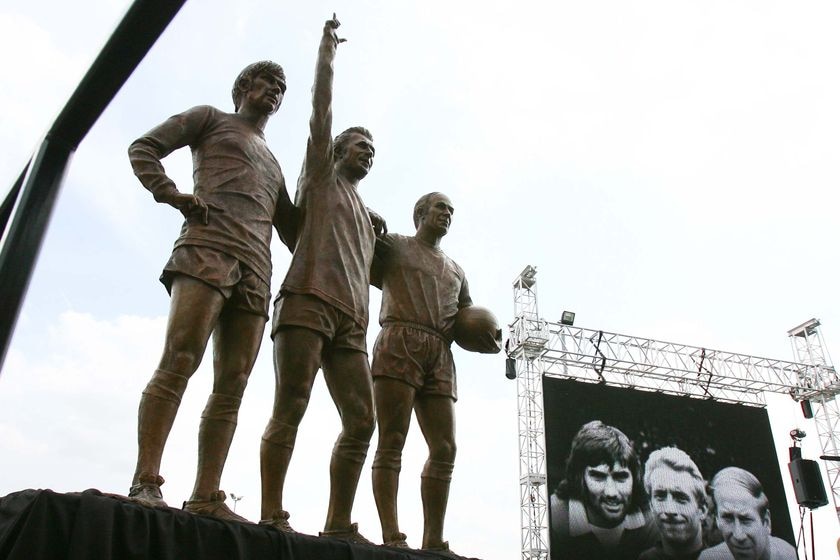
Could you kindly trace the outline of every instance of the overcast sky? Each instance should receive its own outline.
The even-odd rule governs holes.
[[[314,63],[323,21],[337,10],[343,38],[335,65],[335,131],[360,123],[373,131],[377,150],[373,171],[360,187],[366,203],[388,219],[390,231],[412,234],[411,211],[416,198],[429,191],[446,192],[457,210],[442,248],[466,270],[475,302],[492,308],[504,324],[513,320],[512,281],[526,264],[537,265],[540,313],[556,321],[564,309],[576,311],[578,326],[780,359],[794,359],[785,331],[814,316],[822,319],[828,349],[840,348],[840,307],[837,300],[840,161],[840,82],[838,71],[840,5],[835,2],[725,1],[410,1],[304,2],[193,0],[186,5],[87,137],[72,161],[0,381],[0,495],[28,487],[126,492],[134,469],[137,401],[159,357],[169,300],[157,278],[180,228],[180,214],[155,202],[132,175],[125,150],[132,140],[174,113],[204,103],[231,111],[230,90],[235,75],[249,62],[269,58],[284,65],[289,86],[283,105],[269,123],[265,134],[293,190],[305,146]],[[11,183],[130,3],[123,0],[32,1],[0,7],[0,194]],[[458,455],[445,534],[456,551],[502,560],[518,557],[520,541],[516,384],[505,379],[503,356],[477,356],[455,350],[459,376]],[[293,457],[285,503],[295,528],[313,534],[322,527],[327,503],[327,464],[339,421],[320,378]],[[244,496],[236,511],[256,520],[259,508],[258,445],[274,393],[268,336],[248,387],[222,488]],[[163,458],[164,496],[172,506],[187,498],[194,478],[197,420],[210,389],[211,368],[205,363],[192,380]],[[420,542],[419,473],[426,454],[417,425],[413,426],[402,472],[399,517],[412,545]],[[785,480],[789,429],[806,430],[806,458],[820,455],[815,427],[789,399],[780,398],[771,409]],[[353,513],[363,533],[378,540],[379,528],[366,467]],[[832,555],[840,530],[831,505],[815,512],[820,556]],[[164,163],[182,191],[191,188],[189,153],[177,153]],[[290,260],[287,250],[274,243],[275,292]],[[378,294],[372,293],[371,317],[378,314]]]

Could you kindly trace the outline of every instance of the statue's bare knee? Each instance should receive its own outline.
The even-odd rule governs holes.
[[[276,392],[272,417],[284,423],[296,426],[300,423],[307,409],[311,394],[311,388],[303,387],[288,387],[288,384],[284,384],[281,389]]]
[[[172,298],[163,354],[161,358],[160,368],[188,376],[195,372],[200,363],[224,302],[224,297],[219,291],[200,281],[187,276],[179,275],[173,280]]]
[[[429,449],[429,459],[432,461],[439,461],[449,463],[454,463],[457,451],[457,447],[454,439],[442,438],[430,444]]]
[[[405,444],[407,434],[401,430],[395,429],[385,429],[380,425],[378,441],[378,448],[387,449],[392,449],[402,451]]]
[[[319,365],[317,359],[311,355],[311,351],[295,355],[284,355],[278,363],[277,380],[275,395],[273,416],[286,424],[298,425],[303,417],[308,406],[314,381]],[[283,351],[290,350],[287,345]]]
[[[263,316],[236,308],[224,308],[214,332],[214,392],[242,397],[259,350],[266,321]]]
[[[190,328],[186,325],[179,327],[170,326],[167,332],[159,368],[176,372],[182,375],[191,376],[198,368],[202,360],[210,336],[210,332],[203,333],[199,324],[194,328]]]
[[[342,427],[343,433],[353,438],[369,442],[372,437],[375,427],[375,419],[372,408],[365,409],[364,407],[359,407],[350,414],[343,410],[342,417]]]
[[[374,389],[367,354],[361,351],[344,348],[338,348],[323,354],[323,368],[325,381],[332,397],[341,415],[345,429],[360,430],[364,433],[368,428],[373,429],[374,419]]]
[[[213,392],[241,398],[247,385],[250,374],[250,370],[246,371],[240,370],[241,371],[222,372],[218,375],[214,382]]]
[[[201,353],[191,350],[185,350],[173,348],[168,343],[159,363],[159,369],[174,372],[182,376],[190,377],[197,369],[200,364],[203,352],[203,348]]]

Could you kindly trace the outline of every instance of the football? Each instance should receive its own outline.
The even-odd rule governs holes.
[[[468,306],[460,309],[455,317],[454,332],[454,341],[463,349],[472,352],[494,354],[501,351],[501,330],[494,314],[488,309],[478,306]]]

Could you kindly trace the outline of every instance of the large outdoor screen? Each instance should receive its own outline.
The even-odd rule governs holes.
[[[544,395],[551,560],[581,559],[585,560],[686,558],[690,559],[761,558],[769,551],[773,559],[795,559],[794,536],[766,409],[553,378],[544,377]]]

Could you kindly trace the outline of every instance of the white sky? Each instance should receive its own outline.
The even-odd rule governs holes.
[[[335,129],[363,123],[375,136],[378,158],[361,191],[368,205],[387,217],[391,231],[412,233],[411,208],[420,195],[437,189],[450,195],[457,210],[443,249],[466,269],[476,303],[491,307],[506,324],[513,316],[511,282],[527,263],[539,267],[540,313],[555,321],[564,309],[575,310],[580,326],[768,357],[793,359],[785,331],[814,316],[822,320],[828,349],[840,348],[840,310],[836,294],[840,147],[840,80],[837,73],[839,4],[827,1],[521,1],[303,2],[194,0],[188,3],[82,144],[72,162],[0,382],[0,495],[32,486],[70,491],[93,487],[112,492],[127,492],[134,463],[137,400],[159,357],[169,299],[156,279],[181,226],[178,213],[155,202],[132,175],[125,151],[132,140],[170,115],[200,103],[231,110],[229,91],[236,73],[249,62],[270,57],[285,66],[289,90],[265,134],[293,189],[305,143],[314,61],[323,21],[336,10],[346,38],[336,59]],[[129,4],[125,0],[32,1],[0,7],[0,193],[10,185]],[[447,536],[455,550],[491,559],[518,558],[520,533],[515,383],[505,380],[503,357],[475,356],[456,350],[461,398],[457,404],[459,453],[447,520]],[[320,379],[292,462],[286,499],[294,527],[312,534],[321,528],[326,509],[328,456],[339,422]],[[255,520],[259,507],[258,441],[271,407],[273,383],[268,337],[246,394],[222,488],[245,496],[236,510]],[[198,416],[209,391],[211,373],[205,364],[192,380],[164,456],[165,496],[172,506],[187,498],[193,483]],[[419,431],[413,425],[401,480],[400,519],[412,545],[420,541],[419,473],[425,454]],[[771,409],[780,450],[785,456],[790,428],[806,430],[806,458],[820,455],[815,426],[783,397]],[[363,532],[378,540],[379,528],[366,468],[353,513]],[[840,529],[830,505],[815,512],[819,557],[831,557]],[[191,187],[189,155],[170,156],[166,167],[182,189]],[[275,284],[279,284],[290,258],[284,248],[275,244]],[[370,315],[379,312],[376,293]]]

